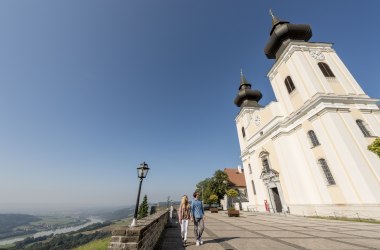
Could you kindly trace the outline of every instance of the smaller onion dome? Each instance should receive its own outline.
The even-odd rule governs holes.
[[[259,101],[262,97],[262,93],[258,90],[252,90],[251,88],[251,84],[248,82],[243,74],[242,70],[241,69],[241,73],[239,91],[234,101],[235,105],[241,108],[246,107],[260,107],[262,106],[258,104]]]

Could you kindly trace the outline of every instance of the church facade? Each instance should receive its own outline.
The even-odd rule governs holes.
[[[274,59],[274,63],[267,75],[277,100],[270,103],[264,107],[259,104],[262,95],[260,91],[253,89],[242,73],[238,94],[234,100],[240,111],[235,119],[236,123],[250,206],[259,211],[267,211],[280,213],[287,212],[300,215],[323,215],[380,218],[380,158],[366,147],[380,135],[380,111],[377,105],[378,99],[371,98],[364,92],[337,54],[330,43],[308,42],[312,35],[311,27],[306,24],[293,24],[279,19],[272,14],[272,28],[269,39],[264,50],[268,59]]]

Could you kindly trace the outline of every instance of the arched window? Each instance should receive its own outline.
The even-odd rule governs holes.
[[[320,145],[319,141],[318,140],[314,131],[313,130],[309,130],[311,131],[308,131],[308,135],[310,140],[313,147]]]
[[[372,136],[372,135],[369,129],[368,128],[367,124],[362,120],[358,119],[357,121],[356,119],[356,122],[358,126],[362,132],[365,137],[369,137]]]
[[[248,164],[249,172],[250,175],[252,172],[251,164]]]
[[[295,86],[290,76],[288,76],[287,78],[286,76],[285,83],[288,93],[291,93],[295,88]]]
[[[253,189],[254,195],[256,195],[256,191],[254,182],[255,181],[251,180],[252,187]]]
[[[318,163],[322,169],[323,171],[328,185],[334,185],[336,184],[334,179],[325,159],[320,159],[319,158]]]
[[[262,158],[263,171],[265,172],[269,172],[270,171],[270,167],[269,162],[267,156],[266,156]]]
[[[246,136],[244,127],[242,127],[241,131],[242,129],[242,135],[244,139],[245,137]]]
[[[318,65],[320,69],[325,77],[335,77],[335,76],[330,68],[326,63],[321,62],[319,63],[318,64]]]
[[[269,159],[269,152],[264,149],[263,150],[259,155],[260,160],[261,158],[262,166],[262,173],[270,173],[271,171]]]

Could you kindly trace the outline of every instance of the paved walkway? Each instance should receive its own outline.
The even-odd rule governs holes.
[[[243,212],[240,217],[228,217],[225,211],[221,211],[217,213],[206,212],[205,230],[202,238],[205,244],[196,247],[192,223],[189,223],[189,235],[186,249],[255,249],[380,249],[380,224],[375,224],[355,222],[315,219],[293,216],[274,215]],[[163,239],[159,244],[158,249],[185,249],[181,244],[180,228],[177,220],[173,219],[173,225],[165,230]]]

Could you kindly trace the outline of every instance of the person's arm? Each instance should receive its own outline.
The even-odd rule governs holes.
[[[190,210],[190,220],[193,221],[194,214],[193,216],[194,211],[193,213],[193,211],[194,207],[193,202],[194,204],[193,200],[191,203]]]
[[[182,210],[183,204],[181,204],[179,210],[178,219],[179,217],[179,221],[181,224],[182,218]]]
[[[205,220],[205,215],[203,203],[202,201],[201,206],[201,207],[203,215],[203,220]]]

